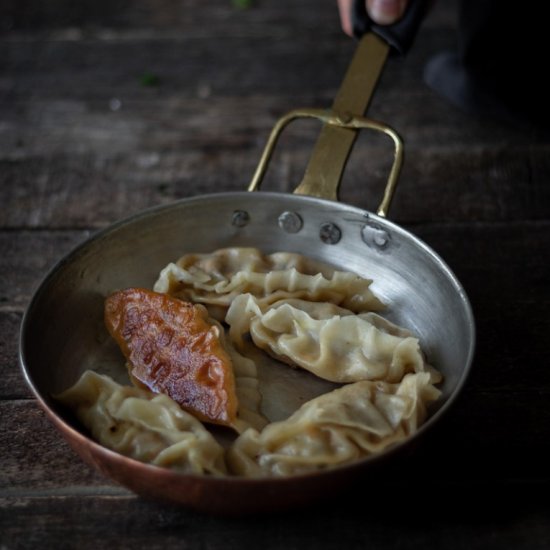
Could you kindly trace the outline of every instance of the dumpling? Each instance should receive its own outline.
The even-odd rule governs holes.
[[[215,321],[209,318],[206,309],[200,304],[194,305],[169,296],[144,289],[131,288],[111,294],[105,302],[105,319],[107,328],[119,345],[128,362],[131,379],[139,386],[167,395],[200,420],[232,427],[240,432],[248,426],[261,427],[265,422],[259,412],[261,396],[254,363],[234,350],[232,345],[225,340],[223,328]]]
[[[252,295],[241,295],[233,301],[225,318],[230,327],[229,335],[238,347],[243,346],[243,336],[248,332],[255,344],[280,360],[303,368],[324,379],[339,383],[348,383],[363,380],[378,380],[397,383],[408,372],[432,372],[434,382],[439,381],[439,375],[426,364],[417,339],[406,330],[393,324],[372,312],[358,315],[337,306],[298,300],[284,300],[262,307]]]
[[[302,298],[314,301],[334,303],[356,312],[381,310],[384,306],[369,288],[372,282],[353,273],[336,270],[328,265],[317,262],[298,254],[280,252],[264,256],[257,248],[224,248],[211,254],[188,254],[164,268],[154,286],[155,291],[170,294],[184,300],[204,303],[213,317],[222,320],[227,308],[236,297],[244,293],[251,293],[264,303],[269,303],[286,298]]]
[[[173,469],[186,473],[224,475],[226,471],[223,448],[197,419],[183,410],[168,396],[129,386],[120,385],[107,376],[89,370],[84,372],[75,385],[55,397],[58,401],[72,410],[97,442],[114,451],[142,462]]]
[[[235,422],[237,414],[237,401],[234,376],[231,360],[220,341],[220,329],[208,321],[207,311],[200,305],[195,305],[145,289],[129,288],[112,294],[105,300],[105,323],[110,333],[117,342],[127,361],[132,379],[140,385],[158,393],[164,393],[173,399],[181,406],[201,420],[229,426]]]
[[[253,360],[243,355],[236,350],[233,344],[229,339],[225,338],[223,328],[219,326],[221,341],[232,362],[235,379],[235,387],[238,404],[237,411],[237,417],[232,426],[239,434],[249,427],[260,429],[264,427],[268,421],[261,412],[262,399],[257,366]]]
[[[370,455],[384,451],[391,445],[401,442],[416,432],[426,417],[426,405],[439,397],[439,391],[431,384],[429,373],[407,374],[400,384],[364,381],[346,385],[307,402],[286,420],[269,424],[260,432],[250,429],[241,434],[227,452],[227,462],[230,472],[245,477],[282,476],[302,474],[350,463]]]

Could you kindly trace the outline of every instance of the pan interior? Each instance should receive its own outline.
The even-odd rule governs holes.
[[[63,415],[50,396],[71,386],[86,368],[109,374],[122,383],[128,383],[124,360],[104,328],[103,307],[105,297],[115,290],[133,286],[152,287],[161,269],[184,254],[194,252],[209,252],[229,246],[254,246],[266,253],[282,251],[299,253],[374,280],[372,290],[389,306],[383,316],[417,333],[430,362],[443,374],[442,395],[432,412],[432,418],[456,395],[464,380],[472,358],[474,339],[474,326],[468,301],[459,284],[440,258],[415,237],[394,224],[357,208],[313,198],[263,192],[259,193],[228,193],[194,198],[152,209],[114,225],[81,245],[54,267],[35,295],[25,316],[21,337],[21,360],[27,380],[42,403],[56,414]],[[286,417],[305,401],[335,387],[303,371],[276,368],[261,354],[260,372],[265,414],[272,421]],[[282,223],[289,217],[300,221],[299,226]]]

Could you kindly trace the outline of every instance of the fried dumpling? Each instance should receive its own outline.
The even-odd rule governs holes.
[[[434,382],[439,380],[440,376],[427,365],[417,339],[408,331],[393,324],[372,312],[357,315],[337,306],[299,300],[283,300],[264,307],[251,295],[241,295],[233,301],[225,319],[230,327],[229,334],[238,347],[242,345],[244,334],[249,333],[253,342],[279,360],[303,368],[324,379],[339,383],[348,383],[363,380],[379,380],[392,383],[400,381],[406,373],[431,371]]]
[[[208,314],[203,306],[185,302],[167,295],[140,288],[130,288],[112,294],[105,300],[105,323],[110,333],[116,341],[127,360],[130,375],[134,382],[155,392],[167,394],[183,408],[196,416],[199,420],[229,426],[235,425],[237,417],[237,399],[232,361],[221,340],[221,331],[218,325],[208,322]]]
[[[211,254],[188,254],[163,269],[154,287],[154,291],[167,293],[188,301],[204,303],[213,317],[222,320],[229,305],[239,294],[250,293],[265,304],[286,298],[300,298],[313,301],[334,303],[356,312],[383,310],[384,305],[373,293],[370,288],[372,281],[350,272],[338,271],[332,267],[299,254],[280,252],[264,256],[258,249],[233,247],[219,250]]]
[[[438,398],[440,392],[432,385],[428,373],[407,374],[400,384],[364,381],[346,385],[309,401],[286,420],[269,424],[260,432],[251,428],[239,436],[227,452],[227,465],[232,473],[246,477],[283,476],[303,474],[350,463],[370,455],[384,451],[391,445],[401,442],[416,432],[426,417],[426,405]]]
[[[222,475],[226,473],[223,448],[196,418],[186,412],[168,396],[135,387],[120,385],[107,376],[87,370],[73,386],[55,397],[58,401],[73,411],[95,440],[109,449],[142,462],[177,470],[184,473]]]

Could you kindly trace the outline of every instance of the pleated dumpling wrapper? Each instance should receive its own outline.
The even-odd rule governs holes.
[[[102,445],[125,456],[147,463],[176,470],[185,473],[222,475],[226,473],[223,448],[196,418],[182,410],[180,406],[167,396],[130,386],[123,386],[106,376],[87,369],[73,386],[56,396],[57,400],[72,410],[76,416],[91,433],[92,437]]]
[[[403,441],[416,432],[426,417],[426,407],[428,403],[437,399],[441,393],[431,384],[429,373],[407,374],[400,384],[365,381],[349,384],[308,401],[286,420],[271,423],[260,432],[250,429],[241,434],[227,452],[227,465],[232,473],[247,477],[284,476],[304,474],[351,463],[373,454],[382,452],[390,446]]]
[[[181,299],[205,304],[212,316],[219,320],[223,320],[228,307],[236,297],[244,293],[250,293],[263,303],[269,303],[286,298],[300,298],[313,301],[335,303],[355,312],[378,311],[384,308],[384,304],[374,295],[370,288],[372,281],[350,272],[340,271],[331,266],[295,253],[281,252],[265,255],[256,248],[240,247],[230,247],[206,254],[188,254],[181,257],[177,262],[168,264],[162,271],[154,286],[154,290],[175,296]]]
[[[229,336],[237,347],[243,347],[245,334],[249,334],[254,344],[281,361],[303,368],[324,379],[338,383],[349,383],[364,380],[377,380],[394,383],[399,382],[407,372],[430,372],[435,383],[441,381],[441,375],[426,363],[417,338],[407,330],[392,323],[373,312],[357,314],[336,305],[295,299],[283,300],[270,305],[263,305],[253,296],[244,294],[233,300],[225,320],[230,325]]]

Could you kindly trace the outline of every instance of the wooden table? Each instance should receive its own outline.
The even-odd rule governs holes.
[[[301,511],[260,518],[218,518],[141,499],[90,470],[70,450],[36,404],[18,366],[18,333],[22,315],[35,287],[53,263],[95,231],[144,208],[203,193],[246,189],[270,128],[278,116],[297,106],[329,107],[352,54],[354,43],[341,33],[334,2],[260,0],[248,9],[239,9],[229,0],[146,1],[74,3],[62,0],[45,3],[34,0],[0,6],[0,457],[0,548],[316,548],[550,548],[550,370],[548,349],[550,298],[550,137],[542,131],[469,116],[454,108],[425,85],[421,74],[428,59],[440,50],[455,46],[455,2],[440,2],[426,20],[413,50],[405,60],[392,60],[387,66],[369,114],[397,128],[406,142],[406,161],[390,217],[423,239],[447,261],[465,287],[475,312],[478,334],[476,356],[468,383],[453,408],[403,466],[402,476],[372,486],[365,481],[341,497]],[[344,180],[342,200],[372,211],[377,205],[392,153],[382,138],[361,135]],[[290,190],[298,182],[319,128],[313,123],[299,123],[282,141],[264,186],[271,190]]]

